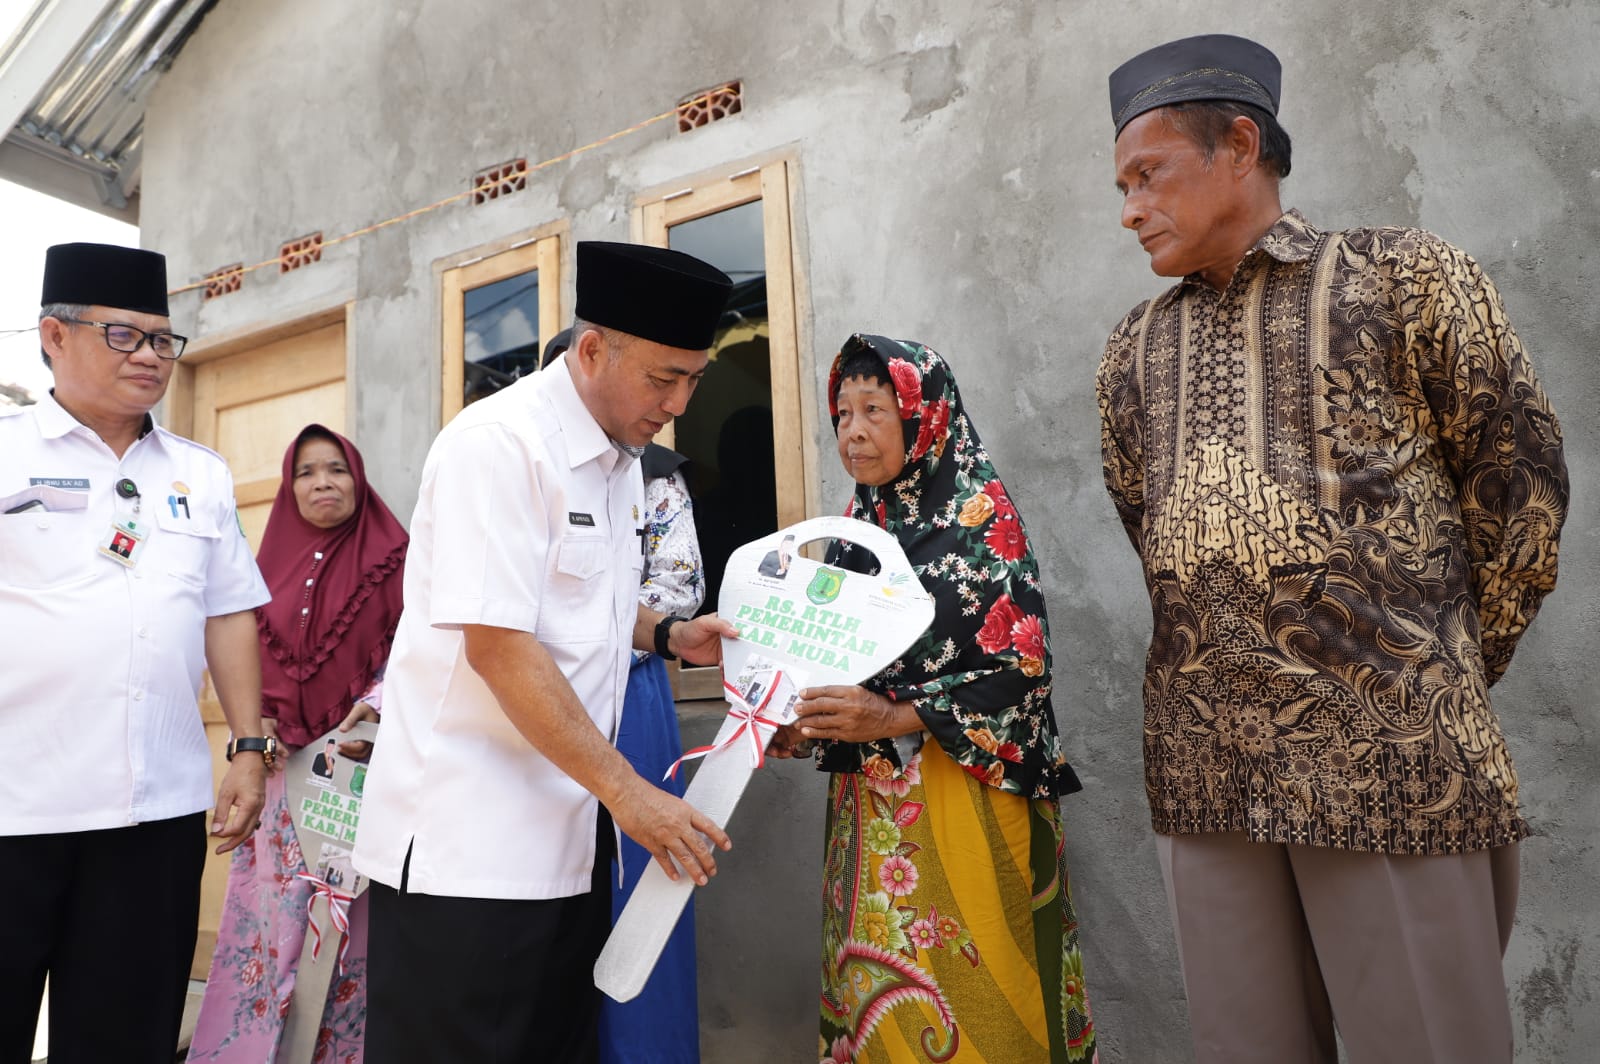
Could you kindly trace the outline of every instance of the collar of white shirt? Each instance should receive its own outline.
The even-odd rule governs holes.
[[[93,431],[77,419],[57,401],[52,388],[35,406],[35,417],[42,439],[55,439],[64,437],[75,429],[81,428],[93,435]],[[151,415],[147,412],[139,435],[140,439],[154,432],[155,426]]]
[[[619,461],[632,458],[607,435],[581,398],[571,376],[572,371],[562,361],[551,366],[553,379],[547,386],[558,424],[564,437],[569,467],[575,469],[589,461],[598,461],[609,474]]]

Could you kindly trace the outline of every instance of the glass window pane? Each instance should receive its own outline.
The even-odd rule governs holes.
[[[735,548],[777,529],[770,353],[762,208],[759,200],[670,227],[668,246],[699,257],[725,271],[736,283],[711,353],[712,363],[683,417],[676,420],[675,448],[690,459],[688,474],[695,503],[695,521],[706,568],[707,596],[702,612],[714,611],[725,562]]]
[[[465,361],[463,405],[467,405],[506,386],[520,377],[536,370],[540,353],[538,272],[534,270],[501,279],[463,292],[464,310],[463,348]]]

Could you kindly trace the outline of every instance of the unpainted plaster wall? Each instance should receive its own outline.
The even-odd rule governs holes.
[[[1472,251],[1496,280],[1563,420],[1574,487],[1560,582],[1496,694],[1536,834],[1523,848],[1522,909],[1506,963],[1521,1062],[1587,1062],[1600,1042],[1600,753],[1593,668],[1600,646],[1599,316],[1593,294],[1600,283],[1600,79],[1592,54],[1600,13],[1594,2],[1457,0],[1452,5],[1128,0],[1125,4],[956,0],[810,0],[742,8],[707,1],[501,4],[412,0],[346,6],[306,0],[228,0],[210,15],[149,101],[142,238],[168,254],[175,281],[275,255],[280,242],[312,230],[342,233],[460,191],[475,170],[522,154],[536,162],[625,127],[725,78],[744,78],[745,113],[683,137],[662,124],[533,175],[526,191],[487,206],[442,209],[329,251],[318,266],[281,277],[262,270],[237,294],[207,303],[186,295],[174,310],[180,329],[203,337],[353,299],[356,414],[352,429],[382,495],[407,514],[438,414],[439,260],[528,228],[565,219],[574,238],[626,239],[638,191],[779,150],[796,160],[795,256],[802,298],[801,335],[815,418],[830,352],[853,330],[920,339],[947,354],[995,461],[1020,501],[1039,552],[1053,620],[1058,718],[1086,790],[1065,802],[1071,863],[1103,1060],[1157,1064],[1188,1059],[1186,1014],[1140,780],[1140,675],[1150,621],[1138,569],[1101,488],[1092,376],[1106,332],[1131,305],[1163,288],[1118,220],[1104,77],[1118,61],[1158,41],[1195,32],[1241,32],[1269,44],[1285,62],[1283,120],[1297,144],[1284,199],[1321,225],[1419,224]],[[823,778],[791,763],[761,771],[731,825],[738,847],[700,901],[703,1046],[707,1062],[814,1060]],[[824,511],[840,507],[849,487],[822,437]],[[715,722],[690,710],[685,739],[704,740]]]

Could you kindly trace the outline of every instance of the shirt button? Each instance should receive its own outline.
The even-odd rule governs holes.
[[[144,697],[144,692],[141,690],[136,690],[132,696],[135,701],[142,701]]]
[[[137,635],[141,638],[148,638],[148,630],[146,626],[140,626],[137,630]]]

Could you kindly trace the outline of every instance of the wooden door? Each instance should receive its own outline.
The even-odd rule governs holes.
[[[253,549],[257,549],[279,484],[284,451],[301,428],[314,421],[343,434],[347,420],[345,310],[341,310],[263,332],[195,345],[182,359],[166,404],[168,427],[221,453],[233,473],[241,526]],[[199,980],[207,976],[219,929],[230,856],[208,852],[203,881],[199,931],[191,975]],[[214,775],[219,782],[226,765],[224,752],[229,730],[207,673],[200,697],[200,708],[212,752]]]

